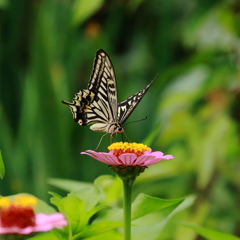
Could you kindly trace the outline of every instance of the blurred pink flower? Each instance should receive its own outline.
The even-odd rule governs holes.
[[[64,217],[64,215],[60,213],[55,213],[48,215],[43,213],[35,214],[33,208],[36,203],[36,199],[32,197],[26,196],[18,196],[16,201],[11,201],[7,198],[4,197],[0,198],[0,234],[19,234],[26,235],[35,232],[46,232],[51,230],[54,228],[61,228],[68,224]]]
[[[81,154],[86,154],[97,160],[112,166],[117,166],[121,165],[128,166],[139,166],[146,167],[162,161],[165,160],[173,159],[172,155],[164,155],[162,152],[158,151],[152,152],[150,148],[145,145],[136,143],[118,142],[110,145],[108,148],[111,151],[107,153],[103,152],[96,152],[92,150],[88,150],[85,152],[81,152]]]
[[[35,215],[35,225],[33,226],[29,226],[24,228],[16,227],[18,226],[6,227],[2,227],[0,222],[0,234],[24,234],[26,235],[35,232],[46,232],[51,230],[54,228],[61,228],[69,223],[65,220],[63,214],[59,213],[54,213],[49,215],[41,213]]]

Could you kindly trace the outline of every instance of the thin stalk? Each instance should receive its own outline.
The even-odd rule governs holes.
[[[127,178],[122,180],[123,181],[123,185],[124,195],[123,200],[124,218],[124,240],[131,240],[131,201],[132,189],[134,181],[131,179]]]

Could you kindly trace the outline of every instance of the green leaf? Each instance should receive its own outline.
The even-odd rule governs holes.
[[[184,200],[176,209],[174,205],[158,211],[156,211],[161,213],[162,215],[163,216],[159,216],[158,223],[156,224],[150,225],[145,224],[145,226],[132,226],[132,240],[143,239],[154,240],[164,238],[162,235],[165,228],[168,224],[169,220],[176,214],[184,210],[190,206],[194,202],[195,198],[195,196],[191,195],[184,199]],[[169,210],[171,208],[175,208],[171,213],[165,216],[164,215],[165,210]],[[152,219],[149,220],[152,221]],[[133,223],[135,222],[134,220]]]
[[[108,204],[113,204],[113,202],[117,202],[118,200],[122,198],[122,192],[123,194],[122,186],[122,182],[119,177],[116,176],[114,177],[110,175],[103,175],[94,180],[94,184],[102,193],[102,195],[100,201],[101,201]]]
[[[95,208],[88,212],[87,216],[88,216],[89,219],[91,217],[98,212],[103,209],[111,207],[108,205],[102,205],[95,207]]]
[[[51,202],[53,203],[54,201],[58,201],[62,199],[62,197],[58,194],[54,192],[47,192],[54,197],[51,198]]]
[[[50,206],[45,202],[39,199],[38,198],[38,202],[35,208],[35,212],[38,213],[42,213],[51,214],[56,212],[54,208]]]
[[[3,179],[5,174],[5,168],[2,156],[2,155],[0,150],[0,178]]]
[[[69,192],[78,190],[83,189],[94,185],[91,183],[82,182],[73,180],[65,179],[51,178],[48,180],[48,184],[49,184],[63,190],[65,190]]]
[[[105,0],[90,0],[92,1],[86,0],[76,0],[74,5],[73,8],[73,12],[72,23],[73,25],[77,25],[82,23],[96,12],[102,5],[104,1]]]
[[[53,203],[51,198],[52,203],[57,206],[60,212],[64,214],[69,224],[69,227],[65,227],[66,231],[70,231],[72,235],[77,234],[82,231],[85,227],[88,221],[87,214],[84,202],[76,196],[69,194],[68,196],[64,198],[57,201],[55,198]]]
[[[183,202],[184,198],[180,199],[172,200],[166,200],[154,197],[149,196],[141,193],[137,197],[132,204],[132,225],[139,226],[144,226],[156,224],[162,221],[168,217],[170,213],[171,213]],[[104,220],[115,221],[123,221],[123,209],[116,208],[108,210],[104,218]]]
[[[174,206],[175,209],[179,204],[183,202],[184,198],[173,200],[166,200],[154,197],[149,196],[145,194],[142,193],[137,196],[132,205],[132,220],[134,220],[142,217],[148,214],[173,206]]]
[[[123,225],[123,223],[119,222],[105,221],[101,221],[103,222],[98,222],[94,223],[88,227],[84,231],[81,235],[82,239],[83,238],[94,236],[111,230],[118,227],[122,227]]]
[[[118,231],[112,230],[110,231],[109,231],[99,235],[93,236],[89,238],[86,239],[88,240],[103,240],[110,239],[119,240],[123,240],[123,234]]]
[[[143,239],[152,240],[161,239],[161,236],[160,238],[162,231],[163,231],[166,224],[166,223],[167,222],[163,221],[159,223],[154,225],[148,226],[133,226],[132,229],[132,240],[138,240]]]
[[[38,235],[27,239],[30,240],[50,240],[48,239],[55,240],[60,240],[63,238],[59,238],[53,233],[50,232],[41,234]]]
[[[76,191],[72,191],[71,194],[80,198],[85,204],[85,208],[88,210],[92,209],[97,204],[99,199],[101,195],[101,193],[96,187],[92,185],[93,186],[91,186],[87,188]]]
[[[203,237],[204,237],[209,240],[240,240],[240,238],[237,237],[227,233],[224,233],[201,227],[198,226],[193,224],[182,222],[178,222],[179,224],[187,227],[192,229],[197,232],[197,233]]]

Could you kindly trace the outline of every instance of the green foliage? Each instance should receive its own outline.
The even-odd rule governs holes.
[[[55,205],[61,213],[63,213],[68,221],[69,225],[62,230],[54,230],[55,234],[61,235],[61,239],[94,239],[97,234],[101,240],[102,236],[109,236],[109,231],[111,232],[114,239],[122,235],[122,231],[116,230],[123,228],[123,209],[116,206],[119,199],[119,193],[117,192],[113,193],[110,189],[113,187],[110,185],[106,188],[106,181],[114,182],[114,179],[110,176],[100,176],[92,186],[83,187],[87,185],[79,181],[80,190],[75,190],[69,193],[66,197],[62,197],[57,194],[52,193],[51,203]],[[139,228],[139,226],[146,226],[150,228],[153,236],[158,236],[160,231],[158,227],[153,230],[151,226],[157,225],[161,222],[164,222],[177,207],[182,203],[184,199],[174,200],[166,200],[153,197],[144,194],[140,194],[132,203],[132,222],[133,228]],[[65,180],[52,179],[51,181],[60,186],[62,182],[64,189],[69,180],[63,181]],[[110,194],[111,198],[116,200],[111,202],[111,206],[106,204]],[[135,237],[133,233],[133,239],[137,239],[138,234],[135,233]],[[44,240],[46,235],[41,235]],[[138,238],[139,239],[146,239],[144,238]],[[90,219],[94,219],[91,222]]]

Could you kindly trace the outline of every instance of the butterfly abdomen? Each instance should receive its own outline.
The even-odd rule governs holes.
[[[121,133],[119,132],[124,132],[124,128],[122,127],[120,123],[116,122],[114,123],[107,123],[109,124],[103,123],[96,123],[91,126],[90,129],[97,132],[106,132],[110,134]]]

